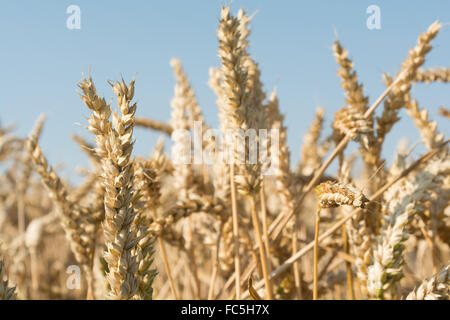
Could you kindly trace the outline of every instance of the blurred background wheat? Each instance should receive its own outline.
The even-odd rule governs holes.
[[[448,67],[430,68],[423,66],[435,39],[445,27],[440,21],[432,22],[405,51],[405,58],[394,74],[382,73],[385,87],[383,92],[372,92],[371,98],[360,80],[348,50],[338,38],[331,47],[346,104],[333,114],[324,108],[301,111],[315,116],[302,140],[298,164],[292,160],[288,140],[288,127],[282,111],[282,98],[277,88],[268,88],[262,81],[262,68],[253,56],[250,43],[252,15],[245,10],[224,6],[220,11],[217,32],[219,66],[210,68],[208,85],[216,97],[219,130],[275,129],[279,134],[277,152],[270,154],[271,164],[259,156],[256,162],[199,164],[179,160],[195,151],[180,132],[193,132],[198,123],[204,132],[214,127],[207,122],[194,90],[180,60],[174,57],[170,62],[176,81],[169,122],[135,115],[140,106],[139,90],[135,90],[135,80],[108,81],[111,91],[105,99],[98,92],[95,84],[105,81],[96,77],[95,68],[78,82],[79,107],[87,117],[70,120],[81,124],[86,135],[72,134],[73,141],[90,164],[77,166],[77,183],[61,173],[60,165],[49,160],[40,146],[46,119],[42,114],[27,135],[18,134],[12,126],[0,126],[0,298],[9,299],[375,299],[449,299],[450,191],[450,155],[445,135],[450,111],[443,106],[437,115],[445,126],[441,129],[428,113],[427,102],[417,98],[411,88],[421,83],[450,82]],[[421,138],[415,145],[400,139],[392,162],[387,162],[384,149],[392,129],[400,123],[400,112],[407,112]],[[161,137],[149,156],[137,154],[134,146],[146,137],[134,135],[137,127],[154,131]],[[212,137],[202,136],[199,147],[204,151],[221,153]],[[71,266],[79,266],[81,288],[74,288],[67,281],[75,276],[67,270]],[[264,175],[264,170],[273,163],[279,164],[271,175]],[[240,154],[229,144],[234,159]],[[331,121],[331,129],[325,126],[326,117]],[[269,146],[258,140],[259,148]]]

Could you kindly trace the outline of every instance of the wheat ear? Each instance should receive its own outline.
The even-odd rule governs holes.
[[[81,97],[88,108],[92,110],[89,120],[89,131],[95,135],[97,155],[102,159],[102,173],[105,190],[105,220],[103,224],[106,246],[104,258],[108,265],[107,279],[109,284],[108,298],[115,299],[139,299],[144,298],[139,290],[138,259],[137,245],[141,237],[145,237],[147,232],[134,228],[133,223],[140,210],[133,205],[138,201],[139,195],[133,188],[132,184],[134,175],[131,154],[133,147],[132,137],[134,124],[134,115],[136,111],[136,104],[131,104],[134,94],[134,80],[127,86],[124,81],[111,83],[112,88],[117,97],[120,114],[113,113],[113,128],[110,121],[111,109],[103,98],[99,98],[91,78],[88,80],[84,79],[78,84],[83,93]]]
[[[93,251],[95,232],[91,219],[90,211],[79,206],[71,201],[68,195],[68,191],[54,170],[48,166],[47,160],[43,154],[41,149],[36,141],[36,137],[32,135],[27,139],[27,149],[34,164],[37,172],[40,176],[43,183],[49,191],[50,196],[56,204],[59,209],[60,215],[65,232],[70,242],[71,248],[78,263],[84,268],[87,273],[88,284],[88,288],[91,288],[92,274],[92,267]]]
[[[406,298],[406,300],[450,300],[450,265],[445,265],[438,273],[434,275],[429,279],[425,279],[420,286],[411,291]]]
[[[405,180],[404,183],[396,185],[385,194],[386,200],[385,209],[389,214],[377,240],[377,245],[373,253],[373,263],[368,267],[367,286],[368,292],[371,297],[381,299],[385,298],[385,292],[398,282],[403,275],[402,271],[404,243],[408,237],[408,233],[405,228],[415,214],[421,210],[421,203],[425,201],[429,200],[429,190],[435,188],[440,172],[448,170],[450,163],[448,159],[440,160],[433,160],[424,168],[417,173],[415,177]]]
[[[403,69],[404,75],[389,95],[384,104],[384,109],[381,117],[377,118],[378,127],[376,131],[377,135],[377,145],[378,151],[377,157],[380,152],[381,145],[387,134],[399,119],[397,114],[399,109],[402,108],[409,99],[409,94],[411,86],[411,83],[414,79],[417,71],[424,63],[426,54],[432,49],[430,42],[436,37],[442,25],[437,20],[434,23],[430,25],[426,32],[425,32],[419,36],[416,46],[410,50],[409,54],[405,61],[402,64],[401,73]]]
[[[429,150],[433,149],[444,141],[444,134],[437,132],[437,122],[429,120],[428,115],[428,111],[425,109],[420,110],[418,104],[417,100],[412,100],[411,102],[406,104],[407,113],[412,117],[416,126],[419,130],[425,145]]]
[[[362,144],[365,150],[369,148],[369,142],[373,137],[373,117],[371,116],[365,119],[364,114],[368,107],[368,99],[363,92],[363,85],[358,82],[357,72],[353,70],[353,63],[348,57],[348,51],[344,48],[342,46],[339,41],[335,41],[333,48],[334,54],[336,61],[340,67],[337,74],[342,78],[341,85],[345,92],[347,97],[345,101],[348,106],[341,109],[335,115],[335,123],[333,123],[333,127],[341,132],[341,134],[350,134]]]
[[[23,166],[24,166],[21,178],[18,184],[18,220],[18,228],[20,233],[24,235],[25,229],[25,198],[29,180],[32,174],[32,162],[30,157],[28,153],[24,153]],[[46,116],[45,114],[41,114],[35,124],[32,135],[35,136],[37,141],[38,141],[42,131]]]
[[[223,133],[230,129],[240,128],[242,120],[238,116],[237,111],[243,108],[242,104],[245,98],[245,84],[247,76],[241,64],[242,54],[242,50],[238,45],[240,35],[239,30],[239,20],[231,16],[229,7],[223,7],[221,11],[221,19],[219,23],[218,35],[219,43],[219,55],[222,61],[222,66],[220,70],[222,79],[223,87],[221,91],[222,95],[219,106],[220,110],[221,129]],[[235,268],[236,280],[235,284],[236,294],[236,299],[240,299],[241,290],[240,279],[239,237],[239,226],[237,210],[237,206],[236,191],[234,179],[235,163],[230,164],[230,182],[231,194],[234,244],[235,256]]]
[[[303,143],[301,148],[300,157],[301,161],[299,161],[297,168],[297,172],[303,175],[307,176],[311,176],[318,167],[320,167],[322,160],[322,156],[319,145],[319,141],[321,133],[323,128],[324,118],[324,109],[320,107],[316,109],[315,118],[312,122],[307,132],[303,138]]]
[[[433,69],[429,68],[431,69],[421,69],[417,70],[416,75],[415,73],[414,81],[419,82],[429,83],[434,82],[450,82],[450,69],[448,68],[439,68]]]

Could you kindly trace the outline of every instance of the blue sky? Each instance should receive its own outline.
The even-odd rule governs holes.
[[[16,123],[16,134],[26,135],[40,113],[45,112],[48,117],[40,143],[52,164],[65,163],[64,175],[73,175],[75,166],[87,165],[87,161],[70,137],[70,133],[74,132],[90,138],[86,130],[76,123],[86,124],[87,110],[77,95],[76,83],[91,65],[93,77],[99,92],[109,100],[114,96],[106,80],[118,80],[122,74],[127,81],[137,72],[135,96],[138,102],[137,115],[167,121],[170,116],[170,100],[173,94],[174,81],[169,61],[172,57],[180,58],[194,88],[206,118],[211,126],[218,128],[216,98],[207,85],[209,67],[218,65],[216,30],[222,1],[206,0],[182,1],[73,1],[2,1],[0,5],[0,120],[3,124]],[[277,85],[282,111],[286,117],[292,160],[296,162],[303,135],[314,116],[316,105],[325,107],[327,134],[334,112],[343,106],[345,97],[336,74],[337,67],[331,51],[336,32],[341,42],[348,50],[368,96],[373,102],[384,89],[381,72],[395,73],[420,34],[436,19],[450,23],[450,1],[440,1],[292,1],[234,0],[232,4],[233,13],[243,6],[250,13],[257,12],[251,25],[252,30],[250,51],[261,67],[263,81],[268,92]],[[413,93],[422,108],[429,109],[431,118],[437,120],[441,132],[448,136],[450,132],[447,120],[437,115],[439,106],[449,106],[450,90],[442,84],[414,85]],[[428,56],[426,67],[450,66],[450,26],[445,26],[433,43],[434,48]],[[390,160],[400,137],[407,137],[414,143],[419,137],[411,119],[402,112],[402,120],[389,135],[383,155]],[[139,128],[136,132],[136,153],[143,155],[149,154],[159,135]],[[374,3],[381,8],[381,30],[369,30],[366,26],[366,8]],[[81,30],[70,30],[66,28],[67,8],[72,3],[81,8]]]

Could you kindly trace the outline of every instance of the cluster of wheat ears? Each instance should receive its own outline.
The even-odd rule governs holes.
[[[177,59],[171,61],[176,80],[170,123],[135,117],[134,79],[128,84],[123,80],[109,83],[117,100],[116,112],[97,92],[91,76],[78,82],[80,97],[89,115],[86,128],[93,137],[92,142],[74,134],[73,138],[90,160],[91,168],[81,170],[85,181],[76,187],[58,176],[58,170],[50,166],[38,143],[45,119],[42,115],[27,138],[16,137],[11,128],[0,127],[0,159],[5,167],[0,176],[0,299],[357,299],[449,299],[450,191],[450,156],[447,141],[410,92],[415,83],[450,82],[450,69],[422,69],[425,59],[442,25],[436,21],[419,37],[394,77],[384,74],[386,89],[377,100],[370,103],[346,50],[338,40],[334,42],[333,51],[347,104],[334,115],[331,136],[322,138],[324,110],[319,107],[304,140],[299,165],[291,168],[286,129],[276,90],[268,94],[261,83],[259,66],[248,53],[251,17],[242,9],[232,16],[229,7],[222,7],[218,30],[220,67],[210,69],[210,87],[216,94],[221,129],[277,129],[279,133],[278,165],[272,175],[263,175],[262,171],[267,164],[261,161],[230,164],[186,164],[175,161],[166,154],[162,139],[148,158],[133,156],[133,131],[136,125],[158,131],[172,139],[174,147],[185,143],[175,132],[192,129],[195,121],[208,128],[187,77]],[[383,142],[399,118],[402,108],[413,120],[428,151],[414,160],[406,144],[400,144],[393,163],[388,167],[382,157]],[[358,175],[351,171],[359,157],[363,165]],[[348,144],[359,144],[357,152],[345,152]],[[336,160],[338,171],[330,174],[326,169]],[[211,149],[213,142],[205,138],[201,147]],[[79,273],[68,273],[68,266],[79,266]],[[440,115],[449,118],[449,109],[442,109]]]

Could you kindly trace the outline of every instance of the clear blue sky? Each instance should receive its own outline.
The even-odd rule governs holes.
[[[86,165],[87,161],[70,137],[72,131],[90,138],[86,130],[75,123],[86,124],[87,109],[78,97],[76,84],[91,65],[93,77],[99,92],[109,100],[113,96],[106,79],[118,80],[122,73],[127,81],[137,72],[136,93],[138,104],[137,115],[168,121],[174,81],[169,63],[171,56],[180,58],[195,90],[207,121],[214,127],[218,126],[215,96],[207,84],[209,66],[218,66],[216,30],[222,1],[206,0],[182,1],[73,1],[2,1],[0,5],[0,120],[3,124],[16,123],[18,135],[27,135],[39,113],[45,112],[48,116],[41,144],[52,165],[65,162],[64,175],[72,175],[76,165]],[[277,1],[235,0],[232,4],[233,13],[243,6],[250,13],[258,11],[252,23],[251,52],[261,66],[263,81],[268,92],[277,84],[282,111],[285,115],[293,161],[297,161],[302,137],[314,116],[315,107],[319,104],[325,108],[327,133],[334,113],[344,105],[344,97],[331,49],[336,29],[339,39],[349,51],[367,94],[373,101],[384,90],[380,72],[395,73],[420,34],[436,19],[446,22],[450,22],[450,1]],[[450,132],[447,120],[437,115],[438,106],[450,106],[450,89],[444,85],[414,85],[413,92],[422,107],[429,109],[431,118],[438,120],[440,131],[448,136]],[[428,56],[426,66],[450,66],[450,26],[445,26],[433,43],[434,49]],[[384,154],[389,161],[400,137],[407,137],[414,143],[419,137],[410,118],[402,112],[403,121],[390,133]],[[141,129],[136,131],[136,152],[143,155],[149,154],[158,136]],[[367,30],[366,25],[366,7],[375,3],[381,7],[381,30]],[[81,30],[66,29],[67,8],[72,3],[81,8]]]

